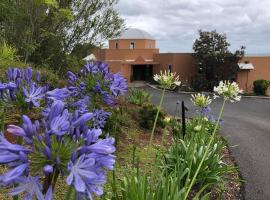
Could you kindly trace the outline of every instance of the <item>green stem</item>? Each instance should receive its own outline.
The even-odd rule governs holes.
[[[0,119],[1,117],[0,121],[0,125],[1,127],[0,128],[2,132],[4,132],[5,122],[5,114],[6,112],[4,107],[1,108],[1,112]]]
[[[19,199],[18,195],[14,196],[13,195],[13,200],[19,200]]]
[[[150,139],[149,146],[148,148],[150,149],[152,145],[153,138],[156,127],[157,122],[158,118],[162,105],[165,93],[165,87],[162,92],[161,98],[160,101],[156,115],[154,123],[151,134]]]
[[[65,198],[65,200],[69,200],[72,196],[73,191],[73,187],[71,184],[68,188]]]
[[[224,99],[219,116],[214,129],[212,135],[208,144],[205,152],[200,163],[199,164],[199,165],[192,179],[186,192],[185,193],[183,200],[186,200],[188,197],[188,195],[195,182],[197,176],[207,155],[215,136],[219,123],[220,120],[225,106],[226,100]]]

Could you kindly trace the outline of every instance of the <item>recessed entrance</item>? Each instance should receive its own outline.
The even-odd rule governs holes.
[[[153,65],[132,65],[132,81],[150,81],[152,79],[153,73]]]

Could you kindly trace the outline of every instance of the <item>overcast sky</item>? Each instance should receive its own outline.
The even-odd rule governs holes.
[[[191,52],[193,42],[198,36],[198,30],[216,30],[221,33],[225,33],[231,45],[231,49],[234,50],[242,45],[246,46],[246,52],[250,54],[270,54],[270,0],[120,0],[117,7],[121,15],[126,21],[127,27],[137,28],[142,29],[150,33],[157,40],[157,44],[161,52]]]

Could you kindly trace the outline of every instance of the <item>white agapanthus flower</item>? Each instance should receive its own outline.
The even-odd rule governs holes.
[[[172,89],[176,87],[176,86],[180,86],[181,82],[179,80],[179,76],[176,76],[176,73],[172,73],[168,71],[164,71],[164,74],[161,70],[159,74],[154,75],[153,79],[160,84],[163,88],[168,89]]]
[[[243,91],[241,90],[236,82],[224,81],[220,81],[219,85],[215,87],[214,88],[214,92],[216,93],[213,98],[222,97],[226,100],[230,100],[232,102],[239,101],[241,100],[241,96],[240,95]]]
[[[192,96],[191,100],[192,102],[195,106],[203,108],[209,106],[207,105],[211,104],[212,100],[210,97],[205,95],[201,93],[197,93],[199,94],[191,95]]]

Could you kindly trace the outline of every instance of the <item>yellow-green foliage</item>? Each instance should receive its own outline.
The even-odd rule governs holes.
[[[5,41],[0,44],[0,61],[13,61],[11,62],[18,60],[17,53],[17,52],[16,48],[13,47],[9,45],[8,45]]]

